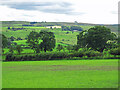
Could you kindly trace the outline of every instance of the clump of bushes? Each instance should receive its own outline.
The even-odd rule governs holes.
[[[72,57],[81,57],[85,56],[85,53],[82,51],[75,51],[71,54],[69,55]]]
[[[8,61],[14,60],[12,59],[13,55],[12,53],[7,53],[6,58],[5,60]]]
[[[116,56],[116,55],[120,55],[120,48],[113,48],[115,49],[111,49],[109,53]]]
[[[69,54],[65,52],[54,52],[52,55],[51,59],[62,59],[70,57],[69,56]]]
[[[92,57],[101,56],[102,54],[100,52],[92,50],[87,50],[89,51],[85,51],[85,55],[88,57]]]
[[[35,61],[38,60],[36,61],[45,60],[52,60],[57,59],[55,60],[61,59],[68,58],[69,54],[68,56],[68,53],[62,52],[53,52],[55,53],[45,52],[47,53],[42,53],[35,55],[26,55],[22,56],[20,55],[14,56],[16,55],[10,54],[6,55],[6,59],[4,60],[9,61]]]

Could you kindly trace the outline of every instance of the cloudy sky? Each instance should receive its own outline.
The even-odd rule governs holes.
[[[35,21],[42,22],[40,21],[55,22],[72,22],[76,21],[86,23],[103,24],[117,24],[118,22],[118,4],[119,0],[0,0],[0,21]]]

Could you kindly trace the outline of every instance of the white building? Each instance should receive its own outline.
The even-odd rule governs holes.
[[[61,26],[46,26],[46,28],[52,28],[50,27],[55,28],[61,28]]]

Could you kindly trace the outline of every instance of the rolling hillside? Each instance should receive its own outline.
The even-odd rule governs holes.
[[[80,31],[75,32],[69,31],[62,31],[62,29],[61,28],[57,28],[49,29],[51,28],[46,28],[46,26],[70,26],[68,27],[72,26],[76,26],[80,27],[84,30],[88,30],[88,29],[97,25],[99,25],[99,24],[95,24],[83,23],[65,22],[35,22],[19,21],[3,21],[2,24],[2,33],[8,37],[9,39],[12,36],[16,38],[20,38],[19,37],[23,39],[24,41],[26,37],[27,39],[27,34],[28,36],[30,32],[33,31],[40,32],[41,30],[45,30],[49,31],[54,32],[56,38],[56,42],[58,43],[65,44],[70,44],[72,45],[77,44],[77,39],[76,35],[78,35]],[[107,25],[101,24],[100,25],[105,26],[111,29],[111,31],[116,33],[117,35],[118,33],[118,25]]]

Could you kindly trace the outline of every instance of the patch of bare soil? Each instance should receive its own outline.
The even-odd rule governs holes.
[[[116,66],[94,66],[80,65],[35,65],[37,66],[29,65],[24,65],[22,66],[14,66],[16,67],[12,66],[13,67],[3,67],[3,70],[5,68],[7,70],[8,69],[14,71],[12,70],[17,71],[75,71],[90,70],[98,70],[107,71],[118,70],[118,67]],[[120,70],[120,67],[119,68]]]
[[[118,70],[118,67],[112,66],[65,66],[64,68],[54,69],[52,70],[55,71],[64,71],[65,70],[69,71],[78,70],[76,71],[81,70],[79,71],[84,70],[98,70],[107,71]]]

